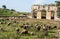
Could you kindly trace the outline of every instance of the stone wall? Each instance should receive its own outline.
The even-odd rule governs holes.
[[[46,10],[46,19],[52,20],[51,19],[51,11],[52,11],[56,12],[54,14],[54,20],[57,20],[57,7],[55,6],[49,6],[39,5],[41,6],[37,5],[33,5],[35,6],[32,6],[32,13],[34,9],[35,10],[36,8],[37,12],[37,19],[43,19],[41,18],[42,14],[41,15],[42,12],[40,11],[45,10]],[[31,15],[33,16],[34,14]],[[32,17],[32,18],[33,18],[33,17]]]

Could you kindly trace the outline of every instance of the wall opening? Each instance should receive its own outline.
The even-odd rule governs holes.
[[[42,19],[46,19],[46,10],[42,10],[41,13],[41,17]]]
[[[58,18],[60,18],[60,7],[58,7],[57,14]]]
[[[33,10],[33,18],[37,18],[37,10],[35,10],[37,9]]]
[[[59,13],[57,15],[59,19],[60,17],[60,11],[56,12]]]
[[[53,11],[51,11],[51,19],[54,19],[54,16],[55,12]]]

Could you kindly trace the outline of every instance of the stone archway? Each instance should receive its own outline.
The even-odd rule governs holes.
[[[51,11],[51,19],[54,19],[55,12],[53,11]]]
[[[37,10],[35,8],[33,11],[33,18],[37,18]]]
[[[58,18],[60,18],[60,11],[57,11],[58,15],[57,13]]]
[[[60,18],[60,7],[58,7],[57,14],[58,12],[57,16],[58,14],[58,18]]]
[[[46,19],[46,10],[41,10],[41,17],[42,19]]]

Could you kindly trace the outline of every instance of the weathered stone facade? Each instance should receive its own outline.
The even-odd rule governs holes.
[[[56,5],[57,4],[53,5],[33,5],[32,8],[32,12],[31,10],[32,14],[32,18],[43,19],[47,19],[51,20],[52,19],[57,20],[58,16],[57,17],[58,12],[57,14],[58,9]]]
[[[55,6],[50,6],[46,5],[48,6],[42,5],[33,5],[32,8],[32,18],[42,19],[42,15],[44,14],[41,13],[45,12],[45,16],[43,18],[45,17],[47,19],[53,19],[56,20],[57,18],[57,7]],[[53,18],[52,17],[52,15],[54,15]],[[53,14],[51,13],[54,12]],[[34,16],[35,15],[37,16]]]

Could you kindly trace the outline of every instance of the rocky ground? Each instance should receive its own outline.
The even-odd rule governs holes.
[[[34,19],[11,19],[13,20],[5,19],[0,19],[0,39],[58,39],[59,35],[58,33],[58,29],[60,29],[60,21],[49,20],[41,19],[42,20]]]

